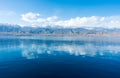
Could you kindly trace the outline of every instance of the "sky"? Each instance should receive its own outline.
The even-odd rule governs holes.
[[[56,27],[62,27],[66,28],[66,27],[70,28],[83,27],[96,27],[115,28],[120,28],[120,0],[0,0],[0,23],[19,24],[17,25],[26,26],[32,26],[37,27],[35,26],[44,27],[49,27],[47,26]]]

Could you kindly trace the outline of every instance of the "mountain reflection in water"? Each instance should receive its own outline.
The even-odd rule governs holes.
[[[106,77],[113,78],[118,78],[120,77],[119,72],[120,74],[120,66],[119,68],[120,62],[120,44],[119,39],[110,39],[110,40],[95,38],[83,38],[73,39],[68,37],[66,38],[60,37],[62,38],[43,37],[39,38],[23,37],[1,37],[0,40],[0,70],[0,78],[4,78],[11,77],[15,78],[19,76],[20,77],[26,78],[27,77],[31,78],[38,77],[50,78],[51,76],[52,78],[59,77],[64,77],[62,78],[70,77],[74,78],[75,77],[79,77],[90,78],[88,77],[97,78],[101,78],[99,77],[106,78]],[[15,65],[14,68],[16,70],[13,70],[11,66],[12,66]],[[3,73],[9,74],[8,75],[8,76],[3,75]],[[18,63],[19,61],[18,67],[16,67],[16,63]],[[66,69],[68,65],[71,67],[67,69],[66,71]],[[41,62],[39,61],[43,61],[39,64],[36,62]],[[45,69],[44,72],[41,70]],[[26,64],[29,62],[31,64]],[[49,65],[51,64],[55,66],[53,66]],[[49,68],[53,68],[49,70],[48,71]],[[24,65],[23,66],[23,67],[20,66]],[[36,69],[35,70],[35,71],[32,70]],[[35,65],[32,64],[34,63]],[[47,65],[47,70],[46,68]],[[69,72],[71,73],[66,73]],[[31,75],[29,74],[32,73]],[[14,75],[13,73],[14,71]]]

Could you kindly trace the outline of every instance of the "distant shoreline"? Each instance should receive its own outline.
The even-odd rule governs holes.
[[[89,34],[84,33],[80,34],[32,34],[18,33],[0,33],[0,36],[57,36],[55,37],[59,36],[57,37],[61,36],[65,37],[64,36],[79,37],[120,37],[120,33],[103,33]]]

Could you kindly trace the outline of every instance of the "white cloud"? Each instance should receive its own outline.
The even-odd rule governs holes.
[[[72,28],[81,27],[98,27],[113,28],[120,28],[120,16],[105,16],[107,17],[103,16],[105,17],[97,16],[82,17],[69,18],[71,19],[65,20],[59,20],[57,16],[52,16],[44,18],[40,17],[40,14],[39,13],[35,13],[29,12],[31,13],[22,14],[21,17],[22,15],[22,20],[26,21],[27,22],[31,23],[37,26],[38,26],[38,25],[43,27],[48,26],[56,27],[57,26],[64,27],[64,28],[68,27]]]
[[[57,19],[57,16],[51,16],[53,17],[49,17],[45,20],[52,22],[50,21],[53,21]]]
[[[30,13],[20,15],[22,16],[22,20],[26,21],[27,22],[33,23],[36,22],[36,18],[41,15],[37,13],[28,12]]]
[[[30,24],[35,26],[33,27],[40,25],[38,26],[44,27],[50,25],[52,26],[53,25],[54,27],[53,22],[55,22],[55,19],[56,21],[58,17],[56,16],[52,16],[45,18],[41,18],[40,15],[42,14],[36,13],[29,12],[29,13],[24,14],[20,15],[22,16],[22,20],[27,22],[30,23],[32,23]]]

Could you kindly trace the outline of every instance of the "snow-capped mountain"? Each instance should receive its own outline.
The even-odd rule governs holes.
[[[72,35],[70,34],[74,35],[85,34],[89,34],[104,33],[120,33],[120,29],[112,28],[114,29],[100,28],[62,28],[48,27],[44,28],[38,27],[25,26],[23,27],[19,25],[15,25],[14,23],[14,25],[10,24],[0,24],[0,33],[10,33],[15,34],[19,33],[20,35],[20,33],[25,34],[57,34],[55,35],[59,34],[66,35],[64,34],[68,35]]]

